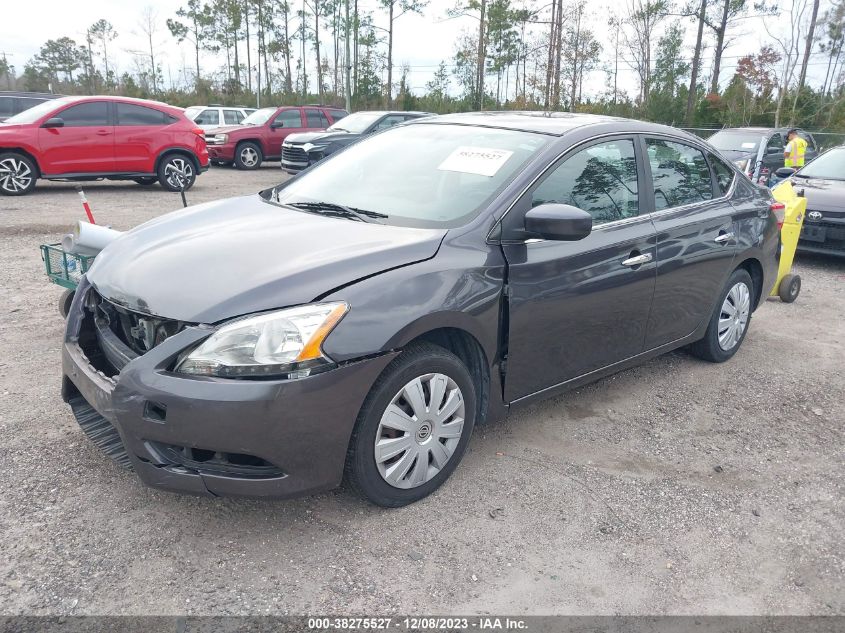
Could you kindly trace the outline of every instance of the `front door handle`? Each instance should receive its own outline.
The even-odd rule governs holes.
[[[641,254],[629,257],[628,259],[622,261],[622,266],[632,267],[636,267],[641,265],[652,261],[653,257],[649,252],[645,254]]]
[[[98,130],[96,133],[97,135],[102,136],[106,136],[111,134],[111,131],[105,130]]]
[[[725,244],[731,241],[734,237],[734,232],[728,232],[726,233],[720,233],[715,239],[714,237],[714,242],[721,244]]]

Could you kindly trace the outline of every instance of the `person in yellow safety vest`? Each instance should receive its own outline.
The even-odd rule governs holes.
[[[788,142],[784,150],[784,166],[797,169],[804,166],[805,162],[805,154],[808,142],[799,136],[796,129],[790,129],[787,135]]]

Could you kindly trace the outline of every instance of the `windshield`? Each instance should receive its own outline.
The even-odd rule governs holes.
[[[386,215],[384,223],[405,226],[435,228],[460,226],[473,217],[503,189],[526,163],[550,142],[551,137],[535,133],[470,126],[435,124],[416,124],[391,129],[381,134],[366,138],[276,189],[275,198],[282,204],[323,202]]]
[[[822,154],[806,166],[799,170],[798,175],[810,178],[814,178],[836,180],[845,180],[845,147],[838,147],[830,150]]]
[[[62,106],[75,101],[71,98],[60,98],[58,99],[45,101],[5,120],[5,124],[28,124],[33,123],[39,119]]]
[[[257,110],[242,120],[242,125],[262,125],[267,122],[270,117],[276,112],[277,108],[264,108]]]
[[[383,116],[384,112],[358,112],[345,117],[328,128],[327,131],[344,131],[359,134],[364,132],[368,128],[377,120]]]
[[[740,151],[752,153],[756,152],[763,136],[762,131],[758,132],[753,132],[737,130],[723,130],[715,134],[707,139],[709,143],[718,149],[724,151]]]

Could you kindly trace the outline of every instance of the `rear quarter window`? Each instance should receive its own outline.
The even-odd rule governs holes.
[[[122,126],[160,126],[172,123],[175,119],[164,112],[148,107],[133,104],[117,103],[117,125]]]

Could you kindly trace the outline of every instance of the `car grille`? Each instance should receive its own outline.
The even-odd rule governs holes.
[[[805,222],[804,227],[802,230],[802,235],[799,239],[799,245],[820,249],[835,251],[845,251],[845,223],[837,223],[821,221],[817,222]],[[824,229],[825,232],[823,241],[803,239],[806,231],[814,228]]]
[[[99,449],[123,468],[133,470],[131,461],[119,434],[115,427],[105,418],[101,415],[80,395],[76,395],[68,401],[75,418],[85,434]]]
[[[109,376],[116,376],[128,362],[152,349],[187,326],[186,322],[160,318],[132,311],[112,303],[102,297],[92,287],[84,303],[85,315],[81,326],[79,339],[80,345],[94,367]]]
[[[304,164],[308,162],[307,154],[302,147],[287,145],[283,145],[282,150],[282,161],[292,163],[300,163]]]

